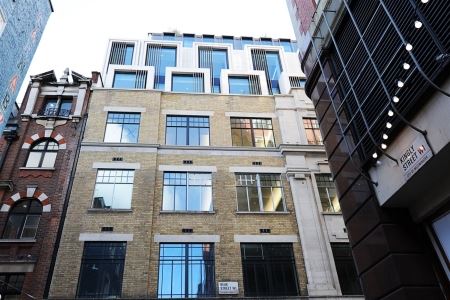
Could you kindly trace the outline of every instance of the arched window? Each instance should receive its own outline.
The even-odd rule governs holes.
[[[40,218],[42,213],[42,207],[41,203],[37,200],[33,199],[28,199],[19,201],[11,208],[5,228],[3,234],[3,238],[7,239],[35,238]]]
[[[43,139],[45,140],[40,140],[33,144],[30,150],[28,158],[26,163],[26,167],[49,168],[53,167],[55,162],[59,146],[57,142],[51,139]]]

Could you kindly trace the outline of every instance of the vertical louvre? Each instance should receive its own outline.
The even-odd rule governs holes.
[[[258,75],[249,75],[250,93],[254,95],[262,95],[261,88],[259,77]]]
[[[124,65],[126,64],[126,61],[127,47],[131,45],[131,44],[126,43],[122,42],[113,42],[111,48],[110,56],[109,60],[109,64]]]
[[[299,76],[290,76],[289,78],[290,86],[293,88],[304,88],[305,86],[306,79]]]
[[[265,72],[267,85],[268,87],[269,94],[272,94],[272,88],[271,79],[269,74],[267,62],[266,57],[266,51],[262,49],[252,49],[251,52],[253,66],[254,70],[261,70]]]
[[[139,70],[137,70],[136,73],[136,77],[135,88],[140,89],[145,89],[146,87],[147,75],[147,71]]]
[[[206,68],[210,69],[210,83],[212,91],[213,91],[214,83],[214,75],[213,77],[214,72],[213,53],[213,48],[211,47],[203,47],[199,49],[199,64],[200,68]]]
[[[146,60],[145,65],[148,66],[153,66],[155,67],[154,84],[154,88],[156,89],[160,89],[161,85],[160,80],[161,82],[161,66],[160,61],[162,45],[160,44],[149,44],[147,48]]]

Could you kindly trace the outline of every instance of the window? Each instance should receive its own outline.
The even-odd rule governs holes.
[[[323,210],[325,212],[341,212],[341,210],[337,193],[331,174],[315,174],[316,181]]]
[[[140,122],[140,113],[129,113],[109,112],[107,117],[107,121],[104,142],[130,143],[137,143],[138,141]]]
[[[241,248],[244,288],[245,297],[274,296],[297,296],[299,293],[297,279],[297,275],[293,251],[292,244],[275,244],[263,243],[265,244],[242,243]]]
[[[231,118],[231,119],[232,146],[241,146],[264,147],[275,147],[274,135],[273,134],[272,119],[261,119],[239,118]]]
[[[313,118],[304,118],[303,121],[304,126],[306,134],[308,144],[315,145],[322,145],[323,143],[317,119]]]
[[[77,297],[82,298],[117,298],[121,297],[122,283],[123,274],[126,250],[126,242],[85,242],[79,277]]]
[[[155,71],[154,88],[158,90],[165,90],[165,75],[167,67],[175,67],[176,65],[177,51],[175,47],[171,47],[163,46],[159,44],[148,44],[147,51],[146,62],[146,66],[155,66]]]
[[[226,49],[214,49],[210,47],[203,47],[199,49],[199,68],[209,68],[211,76],[211,89],[213,93],[221,93],[220,86],[220,77],[222,69],[228,69],[228,57]],[[214,43],[214,36],[213,41]]]
[[[55,116],[62,117],[67,117],[70,115],[72,106],[72,99],[71,99],[52,98],[54,99],[46,99],[44,106],[39,115],[57,117]]]
[[[305,88],[306,80],[305,78],[298,76],[289,76],[290,87],[291,86],[293,88]]]
[[[158,298],[196,298],[215,297],[214,244],[160,244],[158,287]]]
[[[113,42],[111,48],[111,52],[109,60],[109,64],[126,65],[132,65],[134,48],[134,44],[132,44],[121,42]]]
[[[335,262],[337,272],[341,289],[342,295],[363,295],[362,291],[353,258],[350,247],[348,243],[331,243],[331,246]]]
[[[212,211],[212,178],[211,173],[198,173],[176,172],[164,172],[163,206],[162,211]]]
[[[431,225],[434,236],[443,258],[447,267],[450,268],[450,212],[446,211],[441,215],[437,218],[432,221]]]
[[[138,70],[136,71],[132,71],[128,72],[122,71],[116,71],[114,75],[113,86],[113,88],[134,89],[145,89],[146,87],[147,76],[147,72]]]
[[[236,174],[237,203],[238,211],[265,212],[286,211],[283,194],[283,189],[281,181],[281,174]]]
[[[51,139],[45,139],[37,141],[33,144],[30,150],[27,161],[25,166],[32,168],[50,168],[54,167],[56,159],[59,146],[57,142]]]
[[[209,117],[173,116],[168,115],[166,121],[166,144],[171,145],[179,145],[202,146],[209,146]]]
[[[1,299],[12,299],[14,298],[4,297],[7,295],[20,295],[22,291],[23,284],[25,279],[25,274],[17,273],[1,273],[0,276],[0,291]]]
[[[172,77],[172,91],[177,92],[204,92],[204,82],[203,73],[194,73],[190,74],[173,74]]]
[[[37,232],[38,226],[42,212],[42,206],[40,202],[34,199],[27,199],[16,202],[10,211],[6,225],[3,234],[3,239],[14,239],[35,238]]]
[[[131,209],[131,204],[134,175],[134,170],[121,170],[99,169],[97,173],[93,204],[93,208],[112,209]]]
[[[261,70],[265,71],[267,83],[269,90],[270,94],[280,94],[279,82],[278,82],[282,69],[281,63],[278,52],[274,51],[268,51],[260,49],[252,49],[251,51],[253,66],[254,70]]]
[[[232,94],[243,94],[245,95],[250,94],[261,95],[261,91],[259,79],[259,76],[251,75],[247,76],[229,76],[229,93]]]

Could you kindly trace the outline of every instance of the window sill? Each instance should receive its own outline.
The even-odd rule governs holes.
[[[53,167],[51,168],[43,167],[20,167],[19,170],[29,170],[34,171],[32,170],[43,171],[53,171],[57,170]]]
[[[113,209],[93,208],[89,208],[87,211],[90,213],[132,213],[133,211],[133,209]]]
[[[342,215],[342,213],[340,212],[321,212],[322,215]]]
[[[214,214],[217,212],[213,211],[160,211],[160,214],[188,214],[186,215],[193,214]]]
[[[35,243],[36,241],[36,239],[32,238],[24,238],[22,239],[0,239],[0,243]]]
[[[287,215],[292,213],[290,211],[274,212],[260,212],[254,211],[256,212],[250,211],[252,212],[242,211],[236,211],[234,212],[238,215],[273,215]]]

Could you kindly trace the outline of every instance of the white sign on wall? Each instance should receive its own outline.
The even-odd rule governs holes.
[[[432,156],[432,153],[430,148],[424,137],[420,134],[412,143],[408,145],[408,148],[404,149],[401,154],[399,159],[400,167],[406,180],[410,179]]]
[[[219,294],[238,294],[239,292],[238,286],[238,282],[220,282],[218,283],[219,287]]]

